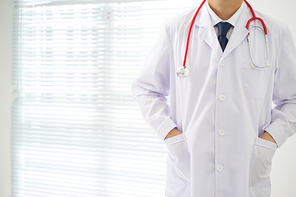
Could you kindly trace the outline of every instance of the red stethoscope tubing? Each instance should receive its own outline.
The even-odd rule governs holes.
[[[190,38],[193,25],[198,14],[203,5],[206,1],[207,0],[203,0],[203,1],[196,12],[191,22],[188,34],[185,53],[183,64],[184,69],[186,69],[186,64],[188,51]],[[253,9],[249,3],[245,0],[243,1],[246,3],[250,10],[252,14],[252,18],[249,19],[246,26],[246,29],[249,30],[250,23],[255,20],[259,20],[261,23],[263,27],[265,35],[267,35],[267,28],[262,18],[256,17],[255,13]]]
[[[245,0],[244,0],[247,5],[249,8],[251,12],[253,17],[248,21],[246,26],[247,30],[249,30],[249,26],[251,22],[255,20],[259,20],[261,23],[263,27],[265,34],[266,36],[267,34],[267,28],[263,20],[264,19],[262,19],[258,17],[256,17],[255,13],[251,5]]]

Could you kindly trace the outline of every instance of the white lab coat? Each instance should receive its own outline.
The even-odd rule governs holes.
[[[236,24],[224,53],[221,49],[208,12],[205,5],[201,10],[193,27],[188,56],[187,65],[191,72],[187,78],[180,78],[176,77],[176,71],[182,64],[184,56],[189,25],[196,9],[184,13],[166,21],[160,33],[139,74],[133,83],[133,95],[140,107],[143,117],[155,131],[160,140],[166,144],[168,150],[167,165],[166,197],[270,197],[270,174],[272,158],[277,148],[281,146],[287,139],[295,133],[296,127],[296,51],[291,33],[287,26],[263,14],[256,12],[256,16],[262,17],[268,27],[268,46],[270,67],[262,68],[251,67],[252,63],[248,46],[246,24],[252,15],[246,4]],[[262,65],[265,60],[264,38],[260,31],[254,34],[254,59]],[[275,138],[276,144],[257,137],[267,131]],[[181,131],[181,135],[164,140],[165,136],[175,127]],[[272,100],[277,106],[272,110]],[[165,98],[170,95],[170,104]],[[257,20],[256,24],[261,25]]]

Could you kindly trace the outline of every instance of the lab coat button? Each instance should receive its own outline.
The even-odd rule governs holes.
[[[220,63],[220,67],[221,65],[222,67],[225,65],[225,61],[221,61]]]
[[[224,94],[221,94],[219,97],[220,100],[223,101],[224,101],[226,97],[225,96]]]
[[[217,169],[220,173],[223,169],[223,166],[219,165],[218,164]]]
[[[225,130],[221,129],[219,131],[219,135],[221,136],[225,135]]]

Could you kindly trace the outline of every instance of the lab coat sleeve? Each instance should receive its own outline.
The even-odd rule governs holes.
[[[271,119],[270,123],[263,128],[265,131],[269,132],[276,142],[278,147],[282,146],[287,139],[289,137],[295,134],[296,128],[296,87],[295,89],[296,81],[296,52],[292,35],[288,27],[286,27],[280,45],[276,59],[276,64],[274,86],[273,97],[273,101],[276,106],[271,112]]]
[[[167,20],[160,30],[155,42],[142,67],[138,75],[133,82],[132,87],[132,93],[134,98],[139,105],[141,112],[143,117],[150,126],[155,130],[159,140],[163,141],[166,136],[176,125],[171,118],[170,112],[170,108],[167,102],[167,96],[169,95],[170,87],[170,68],[171,64],[170,57],[171,46],[169,38]]]

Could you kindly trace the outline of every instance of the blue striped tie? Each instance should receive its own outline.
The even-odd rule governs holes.
[[[221,47],[224,53],[224,51],[226,46],[228,42],[228,40],[226,36],[227,33],[229,29],[232,25],[230,23],[226,22],[221,22],[217,24],[219,29],[219,34],[218,39]]]

